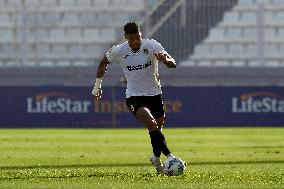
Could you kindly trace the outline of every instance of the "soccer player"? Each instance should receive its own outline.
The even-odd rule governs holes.
[[[149,133],[153,150],[153,154],[150,158],[150,160],[155,166],[158,173],[163,173],[163,166],[160,159],[161,152],[168,158],[173,156],[167,145],[164,135],[161,131],[164,123],[165,114],[163,106],[162,94],[158,71],[158,64],[159,62],[170,68],[176,68],[175,60],[171,57],[157,41],[152,39],[142,39],[140,28],[135,22],[128,22],[124,27],[124,34],[126,41],[116,46],[116,45],[111,48],[102,59],[98,67],[97,74],[97,78],[92,93],[96,100],[100,100],[102,93],[102,79],[109,63],[117,63],[121,65],[127,82],[126,97],[126,103],[129,109],[139,121],[141,121],[149,131]]]

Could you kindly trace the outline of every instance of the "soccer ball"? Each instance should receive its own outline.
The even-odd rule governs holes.
[[[164,163],[164,173],[169,176],[178,176],[182,174],[183,174],[183,171],[184,173],[186,167],[186,163],[179,158],[177,157],[169,157]]]

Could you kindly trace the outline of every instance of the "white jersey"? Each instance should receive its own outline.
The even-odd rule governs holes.
[[[126,97],[127,98],[131,96],[152,96],[156,95],[161,94],[161,87],[160,82],[158,76],[158,61],[154,55],[154,53],[159,52],[165,52],[163,47],[156,40],[142,39],[141,42],[140,50],[136,52],[132,51],[127,42],[121,44],[113,47],[105,54],[109,62],[115,62],[121,65],[127,82]]]

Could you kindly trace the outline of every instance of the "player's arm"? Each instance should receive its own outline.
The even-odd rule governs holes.
[[[160,52],[153,54],[156,56],[157,60],[162,62],[163,63],[169,68],[176,68],[176,63],[174,59],[175,58],[173,58],[166,52]]]
[[[95,85],[92,91],[92,94],[95,98],[97,100],[101,98],[102,90],[101,91],[102,80],[105,73],[107,69],[107,65],[110,63],[105,55],[101,60],[99,66],[98,66],[96,82],[95,81]]]

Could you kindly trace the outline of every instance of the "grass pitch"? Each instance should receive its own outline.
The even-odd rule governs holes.
[[[215,188],[284,188],[284,128],[217,128],[195,129],[190,128],[186,129],[163,129],[168,144],[174,154],[188,162],[186,173],[177,177],[157,176],[153,166],[148,162],[151,153],[150,140],[146,129],[0,129],[0,188],[97,188],[140,188]]]

